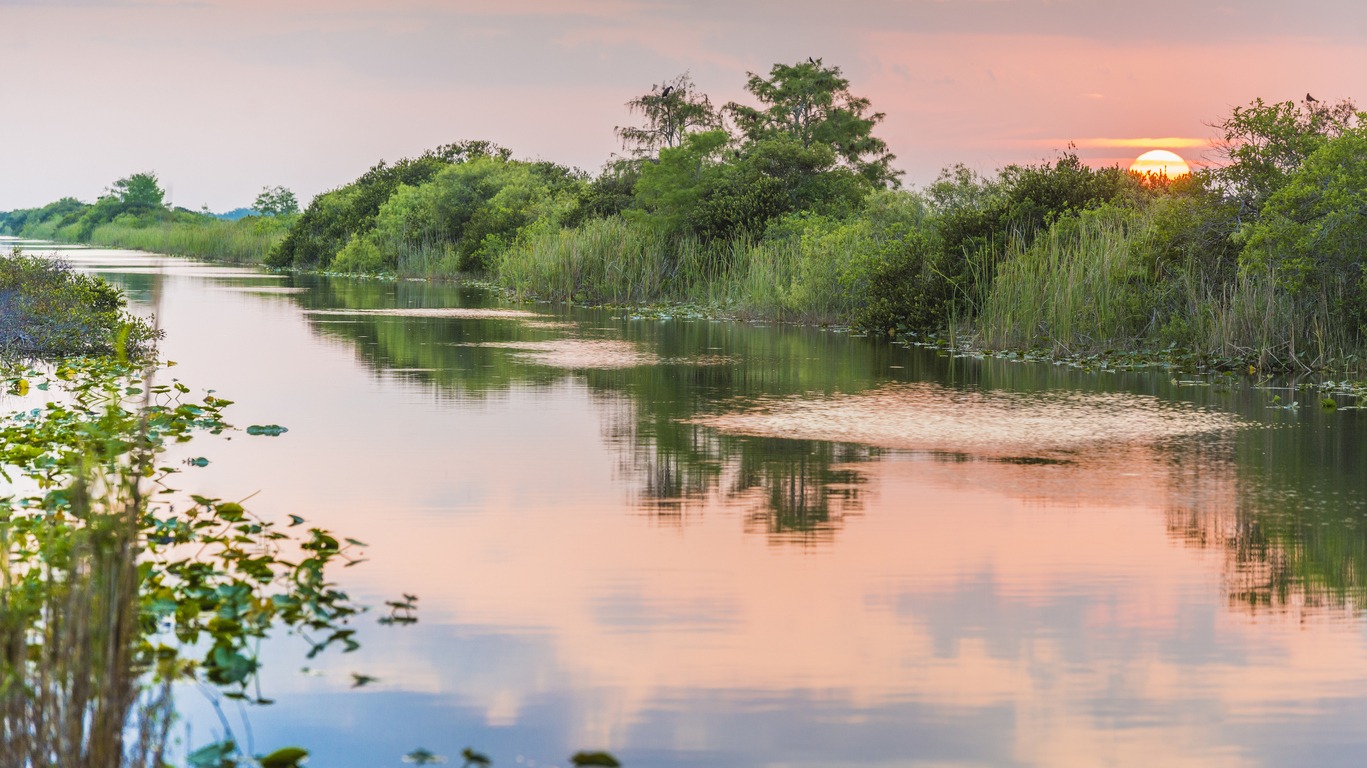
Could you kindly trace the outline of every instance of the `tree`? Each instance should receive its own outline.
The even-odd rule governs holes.
[[[720,154],[730,139],[724,130],[713,130],[689,135],[680,146],[662,149],[657,162],[644,164],[634,190],[637,208],[626,212],[631,219],[650,223],[662,231],[672,234],[683,232],[687,226],[690,215],[721,173]]]
[[[651,92],[626,103],[630,112],[642,114],[646,123],[639,127],[616,127],[616,133],[623,143],[623,149],[638,157],[652,156],[661,149],[678,147],[688,134],[695,131],[720,128],[720,120],[708,97],[697,90],[688,73],[684,73],[671,80],[652,87]]]
[[[1240,261],[1245,268],[1267,270],[1296,300],[1312,304],[1326,303],[1336,326],[1358,336],[1367,330],[1367,127],[1361,124],[1323,142],[1288,179],[1284,185],[1269,196],[1256,223],[1246,227],[1242,234],[1247,237]],[[1356,120],[1367,121],[1367,113],[1358,113]]]
[[[264,187],[252,205],[252,209],[262,216],[287,216],[297,214],[299,210],[297,199],[292,191],[282,186]]]
[[[809,149],[816,145],[828,145],[840,161],[876,185],[898,186],[901,172],[890,168],[895,156],[889,152],[886,143],[872,135],[872,128],[886,116],[882,113],[869,113],[871,102],[850,92],[849,82],[838,67],[826,67],[819,58],[793,65],[775,64],[766,78],[750,72],[747,89],[764,105],[759,109],[732,102],[725,106],[749,143],[754,143],[780,136],[790,137]]]
[[[106,193],[106,197],[112,198],[118,202],[121,212],[138,213],[164,208],[164,192],[159,185],[156,174],[152,172],[143,172],[117,180]]]
[[[1328,140],[1341,135],[1359,121],[1353,101],[1345,100],[1335,104],[1307,100],[1299,105],[1290,101],[1266,105],[1260,97],[1245,107],[1235,107],[1226,119],[1214,125],[1223,135],[1216,147],[1229,163],[1215,172],[1217,179],[1231,196],[1241,202],[1241,220],[1256,219],[1263,205],[1272,194],[1282,187],[1311,154]]]

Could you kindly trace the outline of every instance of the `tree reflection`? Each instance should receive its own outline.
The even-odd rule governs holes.
[[[1248,612],[1290,612],[1304,615],[1328,612],[1357,612],[1367,609],[1367,503],[1358,487],[1363,456],[1354,439],[1353,422],[1339,421],[1336,428],[1267,429],[1257,434],[1256,450],[1246,442],[1226,447],[1223,476],[1229,487],[1221,493],[1183,494],[1206,502],[1172,509],[1165,516],[1169,534],[1190,547],[1223,551],[1223,583],[1231,606]],[[1306,414],[1306,420],[1327,419],[1332,414]]]
[[[793,542],[808,545],[830,542],[847,519],[862,512],[867,479],[850,464],[872,460],[879,454],[876,450],[859,446],[770,438],[753,438],[745,441],[749,450],[743,450],[731,492],[735,496],[760,496],[763,502],[747,516],[745,529],[749,532],[765,534],[774,543]]]

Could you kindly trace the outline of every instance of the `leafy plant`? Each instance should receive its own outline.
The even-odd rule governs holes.
[[[314,527],[294,536],[275,522],[255,517],[239,503],[192,495],[190,506],[179,510],[172,502],[181,495],[167,484],[180,470],[160,460],[167,446],[231,428],[221,417],[230,402],[210,394],[194,399],[183,383],[155,384],[136,369],[109,359],[81,359],[62,362],[49,371],[13,370],[5,381],[11,390],[59,390],[63,396],[0,421],[0,472],[12,488],[0,503],[0,711],[0,754],[5,765],[120,766],[131,724],[141,765],[161,765],[170,701],[135,708],[138,698],[181,679],[196,679],[219,689],[229,698],[268,703],[256,686],[259,644],[271,628],[284,628],[308,639],[312,656],[331,646],[357,648],[349,622],[361,610],[327,577],[332,566],[357,563],[354,553],[362,544]],[[220,755],[207,747],[191,756],[192,765],[234,765],[224,755],[238,753],[219,744]],[[273,765],[297,765],[297,752],[276,752]],[[292,517],[287,529],[303,522]]]

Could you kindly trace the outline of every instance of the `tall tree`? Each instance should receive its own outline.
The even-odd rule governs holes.
[[[880,112],[870,113],[871,103],[867,98],[854,96],[839,67],[827,67],[821,59],[810,59],[793,65],[775,64],[766,78],[750,72],[747,89],[763,106],[756,108],[732,102],[724,107],[751,144],[781,135],[799,141],[805,149],[821,144],[830,147],[839,160],[875,184],[897,186],[900,172],[890,167],[895,156],[889,152],[885,142],[872,135],[872,128],[886,116]]]
[[[636,157],[652,157],[661,149],[679,147],[689,133],[720,127],[720,119],[708,96],[698,91],[689,74],[685,73],[663,83],[652,86],[651,92],[629,101],[626,105],[633,114],[640,114],[644,119],[644,126],[617,127],[616,132],[623,144],[623,149]]]
[[[1221,131],[1223,137],[1216,142],[1217,151],[1229,162],[1214,173],[1229,194],[1240,203],[1241,221],[1256,220],[1268,198],[1287,183],[1310,155],[1330,140],[1360,124],[1356,107],[1350,99],[1331,104],[1308,98],[1299,105],[1291,101],[1268,104],[1257,98],[1246,107],[1235,107],[1228,118],[1212,126]]]
[[[156,174],[151,172],[136,173],[115,181],[105,196],[115,198],[123,210],[133,212],[164,208],[164,192],[160,186]]]
[[[264,187],[252,206],[252,210],[263,216],[285,216],[297,214],[299,210],[297,199],[292,191],[282,186]]]

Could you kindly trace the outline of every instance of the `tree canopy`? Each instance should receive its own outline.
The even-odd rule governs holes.
[[[901,173],[890,166],[894,159],[885,142],[872,134],[874,126],[885,118],[884,112],[870,112],[871,102],[866,98],[854,96],[839,67],[824,65],[822,59],[810,59],[793,65],[775,64],[766,78],[750,72],[746,88],[763,105],[757,108],[732,102],[725,106],[748,142],[755,144],[781,135],[796,140],[806,149],[820,144],[829,147],[840,161],[877,185],[897,186]]]
[[[643,116],[644,124],[640,126],[617,127],[616,132],[625,150],[635,157],[647,157],[656,154],[660,149],[678,147],[689,133],[720,127],[720,118],[707,95],[698,91],[689,74],[684,73],[668,81],[653,86],[650,92],[627,102],[628,111]]]
[[[141,172],[116,180],[107,192],[107,197],[111,197],[119,203],[123,212],[142,212],[164,208],[164,191],[160,186],[156,174],[151,172]]]

